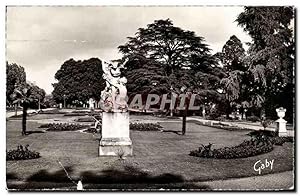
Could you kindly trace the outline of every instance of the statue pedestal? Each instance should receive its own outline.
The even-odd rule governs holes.
[[[131,156],[132,154],[132,142],[130,138],[129,125],[129,113],[127,112],[114,112],[110,113],[106,112],[103,112],[102,119],[102,137],[100,141],[99,150],[99,155],[102,156]]]
[[[276,130],[279,134],[280,137],[289,135],[287,134],[286,123],[288,122],[281,118],[275,121],[276,123]]]

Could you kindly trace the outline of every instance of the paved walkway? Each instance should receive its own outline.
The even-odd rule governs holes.
[[[15,111],[7,111],[6,114],[6,118],[7,118],[11,117],[15,115]],[[27,112],[28,114],[38,112],[38,109],[28,109]],[[45,108],[47,109],[42,109],[43,111],[47,111],[55,109],[56,108]],[[23,114],[23,111],[17,111],[17,115]]]
[[[251,129],[256,130],[260,130],[264,128],[260,125],[261,124],[246,122],[230,122],[222,121],[210,120],[204,119],[196,116],[194,117],[187,117],[187,120],[195,120],[200,122],[205,125],[221,124],[229,126],[233,126],[243,128]],[[287,131],[289,136],[294,136],[294,131],[293,127],[289,125],[288,127],[287,125]],[[268,130],[275,131],[275,127],[273,126],[269,126],[269,127],[265,129]]]

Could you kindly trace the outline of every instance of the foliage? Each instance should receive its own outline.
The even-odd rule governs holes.
[[[126,64],[125,74],[128,79],[128,89],[129,95],[137,93],[145,94],[152,93],[162,94],[170,92],[171,85],[173,88],[173,92],[177,94],[181,93],[180,90],[184,85],[199,95],[197,98],[204,102],[205,97],[209,100],[215,100],[220,96],[216,91],[219,86],[219,81],[222,74],[222,70],[216,66],[215,58],[211,55],[208,45],[204,43],[204,38],[196,35],[194,31],[184,30],[179,27],[174,26],[170,19],[164,20],[156,20],[145,28],[139,28],[134,37],[128,37],[128,42],[118,47],[123,56],[122,60],[129,59]]]
[[[247,120],[252,122],[256,122],[260,121],[260,118],[256,116],[251,116],[247,117]]]
[[[146,131],[160,131],[162,130],[162,126],[157,123],[130,123],[130,128],[131,130]]]
[[[102,67],[102,62],[97,58],[90,58],[92,59],[81,61],[82,60],[76,61],[73,59],[68,60],[64,62],[60,69],[55,73],[55,78],[58,82],[53,84],[54,89],[52,93],[54,100],[58,103],[63,103],[65,98],[66,104],[70,104],[76,100],[80,101],[81,103],[86,102],[89,98],[93,98],[98,101],[100,98],[100,92],[104,89],[105,85],[105,81],[102,77],[103,72]]]
[[[11,96],[13,93],[16,86],[23,85],[26,83],[26,76],[25,69],[21,66],[14,63],[12,64],[8,64],[10,63],[6,62],[6,99],[9,104],[11,104],[13,100],[12,100]]]
[[[6,154],[6,160],[22,160],[35,159],[40,157],[40,153],[35,151],[32,151],[28,149],[29,145],[26,145],[24,148],[22,145],[18,145],[17,149],[13,150],[9,150]]]
[[[47,128],[46,131],[74,131],[86,128],[89,126],[85,125],[75,124],[63,123],[47,123],[49,124],[44,124],[39,127],[40,128]]]
[[[231,107],[236,103],[243,101],[243,94],[245,87],[244,83],[245,77],[245,73],[247,69],[243,61],[246,54],[241,41],[234,35],[225,43],[222,49],[222,53],[217,53],[218,58],[223,66],[223,69],[226,75],[220,80],[221,87],[225,96],[226,102],[225,100],[227,119],[231,111]],[[224,105],[224,102],[220,103]]]
[[[216,149],[212,149],[212,144],[207,145],[203,145],[197,150],[191,151],[189,155],[194,156],[206,158],[227,159],[240,158],[244,158],[254,156],[272,151],[273,150],[273,146],[271,142],[269,141],[267,137],[256,137],[258,138],[243,141],[242,143],[236,146],[231,147],[227,147]]]
[[[27,110],[30,104],[34,101],[34,97],[32,97],[32,89],[30,85],[26,84],[18,86],[14,89],[14,90],[13,94],[12,94],[13,104],[17,104],[18,103],[23,107],[22,120],[22,135],[26,135],[26,126]]]
[[[294,17],[294,7],[274,6],[265,7],[261,6],[259,7],[245,7],[243,12],[237,18],[238,25],[242,27],[249,34],[252,39],[252,42],[248,51],[248,55],[244,61],[247,65],[249,72],[247,82],[249,102],[252,104],[265,110],[267,115],[275,115],[275,108],[282,106],[286,107],[290,112],[288,117],[290,121],[293,114],[293,99],[295,95],[294,69],[295,55],[295,42],[291,22]]]
[[[30,96],[33,101],[34,102],[30,103],[31,108],[38,108],[39,100],[40,102],[40,104],[44,102],[45,97],[46,93],[44,89],[42,89],[36,85],[32,83],[28,83],[28,86],[29,84],[31,90],[31,94]]]
[[[274,122],[273,121],[269,119],[264,119],[260,121],[262,122],[261,123],[265,130],[269,125],[270,125]]]

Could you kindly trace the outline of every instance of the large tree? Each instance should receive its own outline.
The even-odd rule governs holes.
[[[275,107],[283,106],[287,108],[289,112],[287,114],[290,121],[293,114],[295,90],[294,76],[295,54],[295,46],[292,25],[291,27],[291,22],[294,17],[294,9],[291,7],[245,7],[243,12],[238,16],[237,21],[240,26],[251,36],[252,40],[248,53],[250,53],[245,60],[252,77],[249,81],[252,88],[248,90],[251,94],[251,103],[261,107],[263,114],[265,110],[267,116],[276,116]]]
[[[66,100],[66,103],[70,104],[76,100],[86,102],[89,98],[93,98],[98,101],[100,100],[100,95],[105,86],[105,82],[102,77],[103,72],[102,67],[102,62],[97,58],[90,58],[92,59],[82,61],[80,60],[76,61],[72,59],[65,61],[59,70],[55,73],[55,78],[58,82],[53,84],[54,88],[52,93],[53,97],[57,103],[63,103],[64,99]]]
[[[245,86],[246,88],[245,81],[247,72],[247,68],[243,62],[245,55],[245,50],[241,41],[234,35],[229,38],[229,39],[222,48],[222,52],[218,54],[223,66],[223,70],[226,75],[221,81],[223,92],[225,94],[226,102],[226,113],[228,118],[231,111],[231,107],[232,105],[241,103],[243,100],[243,95],[246,91]]]
[[[23,67],[14,63],[10,64],[7,61],[6,64],[6,100],[8,104],[12,104],[12,100],[11,96],[13,93],[16,86],[20,85],[24,85],[26,82],[26,75],[25,71]]]
[[[33,101],[34,102],[30,103],[30,107],[33,108],[39,108],[40,110],[40,105],[43,104],[46,93],[45,90],[36,85],[32,83],[28,83],[29,87],[30,85],[31,97]]]
[[[196,35],[194,31],[184,30],[179,27],[174,26],[170,19],[164,20],[156,20],[145,28],[139,28],[134,37],[128,37],[128,41],[126,44],[119,46],[119,50],[123,55],[123,59],[129,59],[126,65],[127,69],[124,73],[128,76],[129,93],[147,93],[154,92],[159,93],[174,92],[178,94],[181,93],[193,92],[198,94],[198,101],[204,103],[204,100],[212,100],[216,99],[217,92],[221,71],[216,65],[215,59],[211,54],[208,45],[204,43],[204,38]],[[183,113],[183,128],[182,133],[185,134],[185,119],[187,112],[186,108]],[[134,63],[130,60],[138,58]]]
[[[123,59],[127,58],[130,59],[126,65],[127,69],[124,71],[128,77],[128,86],[129,93],[149,93],[153,91],[164,93],[170,91],[171,86],[178,91],[183,85],[199,92],[201,90],[203,97],[215,93],[209,93],[211,89],[216,90],[216,85],[219,78],[215,59],[211,54],[208,45],[204,43],[204,38],[196,35],[194,31],[184,30],[179,27],[174,26],[170,19],[164,20],[156,20],[145,28],[139,28],[134,37],[128,37],[128,41],[126,44],[119,46],[119,50],[123,55]],[[210,83],[209,88],[206,86]]]

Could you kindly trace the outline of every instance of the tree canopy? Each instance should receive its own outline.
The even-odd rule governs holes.
[[[14,63],[10,64],[7,61],[6,64],[6,98],[7,102],[11,104],[13,100],[12,100],[11,96],[13,93],[16,86],[21,85],[26,83],[26,76],[25,69],[21,66]]]
[[[204,97],[212,94],[217,95],[216,91],[222,73],[220,68],[216,67],[216,60],[211,54],[208,45],[204,43],[204,38],[196,35],[194,31],[184,30],[179,27],[174,26],[170,19],[164,20],[156,20],[145,28],[139,28],[134,37],[128,37],[128,42],[118,47],[120,51],[123,55],[123,59],[128,58],[129,60],[126,65],[125,73],[128,78],[128,89],[129,93],[149,93],[154,91],[163,93],[170,92],[170,87],[179,92],[180,87],[185,86],[195,91]]]
[[[80,61],[82,60],[75,61],[74,59],[70,59],[64,62],[59,70],[55,73],[55,78],[58,82],[53,84],[54,88],[52,93],[54,100],[58,103],[62,103],[64,99],[64,95],[67,103],[71,103],[76,100],[80,101],[85,102],[90,98],[94,98],[96,101],[100,100],[100,95],[105,86],[105,82],[102,77],[103,72],[102,69],[102,62],[97,58],[91,58],[91,59]]]
[[[258,107],[260,106],[268,112],[275,113],[275,107],[283,106],[288,108],[288,109],[292,115],[294,92],[294,76],[295,46],[293,33],[293,29],[291,25],[292,20],[294,17],[294,9],[291,7],[245,7],[243,12],[237,18],[238,25],[242,27],[252,38],[252,42],[248,51],[248,54],[244,61],[247,65],[251,76],[249,79],[249,92],[251,92],[251,98],[250,102],[257,105]]]

